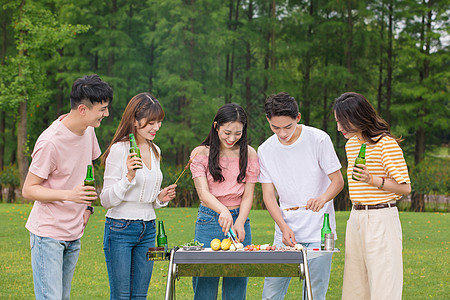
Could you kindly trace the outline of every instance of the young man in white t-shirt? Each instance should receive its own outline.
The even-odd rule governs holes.
[[[297,242],[308,248],[320,248],[321,234],[324,213],[329,213],[332,230],[336,237],[335,226],[335,217],[332,199],[344,188],[344,182],[340,171],[341,167],[330,138],[325,132],[315,128],[299,124],[301,117],[296,100],[287,93],[283,92],[269,97],[265,103],[265,111],[268,123],[274,134],[265,141],[258,149],[258,156],[261,169],[259,179],[262,185],[263,199],[266,206],[275,223],[274,246],[294,246]],[[313,296],[315,300],[325,299],[331,270],[331,254],[326,254],[316,258],[308,260]],[[262,299],[284,299],[291,278],[265,277]],[[303,298],[305,299],[306,290],[304,285],[303,290]],[[304,206],[305,208],[294,208]]]
[[[61,116],[50,125],[39,137],[35,145],[32,155],[32,161],[23,188],[22,193],[24,198],[35,201],[25,227],[30,231],[31,256],[35,295],[36,299],[69,299],[72,279],[79,254],[81,245],[80,239],[90,215],[93,211],[89,201],[98,197],[94,187],[84,186],[84,179],[86,175],[87,165],[100,156],[101,153],[95,133],[94,128],[99,127],[103,118],[108,116],[108,106],[113,98],[113,92],[111,87],[94,74],[77,79],[73,84],[70,96],[71,108],[69,113]]]

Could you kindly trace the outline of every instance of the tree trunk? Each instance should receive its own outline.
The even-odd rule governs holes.
[[[380,28],[380,37],[379,58],[379,70],[378,83],[377,104],[377,110],[380,115],[382,115],[382,111],[383,93],[383,88],[384,56],[384,32],[385,28],[384,11],[385,10],[384,5],[384,1],[381,1],[381,7]]]
[[[156,48],[154,42],[154,40],[152,40],[149,50],[148,58],[149,60],[149,79],[148,77],[149,90],[152,94],[153,92],[153,83],[156,71],[155,70],[155,52]],[[157,17],[156,13],[152,16],[152,20],[151,31],[156,31]]]
[[[4,153],[6,142],[6,135],[5,131],[6,125],[5,117],[6,115],[4,111],[0,111],[0,172],[3,170],[5,158],[4,160]],[[0,193],[1,191],[1,185],[0,187]],[[1,200],[1,196],[0,194],[0,198]]]
[[[109,56],[108,54],[108,59],[107,72],[108,76],[114,76],[114,72],[115,56],[114,51],[115,43],[116,42],[112,41]],[[111,16],[114,16],[117,12],[117,0],[112,0],[112,5],[110,13]],[[113,31],[117,30],[116,29],[116,24],[114,18],[112,18],[112,20],[110,24],[110,29]]]
[[[391,115],[390,110],[392,94],[392,85],[393,63],[393,19],[394,9],[393,4],[394,6],[393,0],[390,0],[389,5],[389,13],[388,36],[388,40],[387,59],[388,57],[387,64],[387,71],[386,94],[386,105],[385,116],[386,120],[390,125],[391,119]]]
[[[0,173],[3,169],[4,165],[4,152],[6,144],[5,129],[5,120],[6,114],[2,109],[0,112]],[[2,32],[2,43],[0,55],[0,63],[3,67],[5,64],[6,51],[7,39],[7,20],[6,15],[2,14],[1,28]],[[0,203],[3,199],[2,194],[3,187],[0,182]]]
[[[1,64],[2,66],[5,65],[5,61],[7,44],[7,29],[8,21],[6,16],[2,14],[1,19],[2,19],[1,23],[2,39],[2,43],[0,55]]]
[[[352,90],[352,58],[353,36],[353,27],[352,6],[352,2],[351,0],[347,0],[347,35],[348,33],[347,39],[346,60],[346,65],[348,73],[348,77],[346,86],[346,90],[348,91]]]
[[[328,85],[326,85],[324,86],[323,97],[323,104],[322,108],[323,110],[322,127],[322,131],[323,129],[326,133],[328,129],[328,117],[329,113],[328,102]],[[329,55],[325,54],[325,58],[324,67],[325,71],[324,75],[325,79],[327,76],[327,72],[326,70],[328,66],[328,56]]]
[[[17,158],[19,171],[20,181],[20,188],[22,188],[28,169],[28,160],[26,156],[27,126],[27,102],[28,98],[27,91],[24,91],[23,100],[20,104],[19,109],[18,127],[17,138]],[[22,19],[24,13],[23,8],[25,5],[25,0],[22,0],[19,10],[19,17],[21,23]],[[26,32],[20,30],[19,45],[22,46],[23,44],[23,40]],[[27,56],[27,50],[20,47],[19,53],[19,57]],[[23,70],[21,64],[19,66],[18,74],[19,78],[23,77]]]
[[[149,63],[150,67],[149,74],[149,79],[148,81],[149,85],[149,89],[153,94],[153,83],[155,71],[154,70],[154,62],[155,58],[154,56],[155,48],[154,43],[152,40],[149,51]]]
[[[232,92],[233,85],[234,73],[235,65],[234,67],[235,57],[235,39],[233,39],[232,43],[231,62],[230,68],[229,83],[229,94],[230,96],[228,100],[231,102],[233,93]],[[234,23],[232,27],[233,33],[236,33],[237,29],[237,25],[238,21],[239,13],[240,0],[237,0],[236,3],[235,14]]]
[[[185,39],[184,42],[185,46],[187,46],[189,54],[189,70],[183,70],[182,80],[188,77],[190,80],[194,80],[194,68],[196,60],[195,55],[195,19],[191,17],[189,27],[184,30],[189,30],[191,38],[189,40]],[[178,111],[179,115],[183,115],[184,119],[182,121],[184,128],[191,128],[191,123],[187,113],[182,113],[187,110],[191,104],[191,100],[184,93],[179,99]],[[179,145],[176,149],[176,165],[180,166],[184,164],[187,159],[189,152],[188,145]],[[192,6],[192,11],[195,11],[195,0],[191,0],[188,4]]]
[[[424,194],[414,192],[411,197],[411,210],[415,212],[423,212],[425,211],[425,207]]]
[[[429,0],[427,5],[428,9],[428,13],[422,17],[422,27],[420,40],[421,42],[421,51],[423,55],[423,67],[419,74],[420,76],[420,80],[419,84],[423,84],[424,80],[429,77],[430,71],[430,59],[429,61],[431,42],[431,36],[432,10],[432,0]],[[426,140],[426,135],[425,128],[423,124],[425,122],[419,122],[419,126],[416,131],[416,135],[414,159],[416,165],[422,161],[425,152]],[[411,210],[419,212],[425,211],[424,195],[419,193],[413,193],[411,203]],[[423,120],[427,115],[425,104],[423,103],[417,114],[418,120]],[[423,102],[424,100],[421,96],[418,101]],[[423,2],[425,5],[425,0]]]
[[[7,199],[6,198],[7,203],[15,203],[16,198],[15,187],[14,185],[10,185],[8,188],[8,192]]]
[[[56,96],[56,117],[60,116],[62,113],[63,108],[64,96],[63,81],[61,77],[57,82],[57,86],[56,88],[58,92]],[[60,49],[57,51],[60,56],[63,57],[64,54],[62,49]],[[64,72],[62,68],[58,68],[58,73],[62,73]]]
[[[20,187],[22,187],[26,176],[28,171],[28,160],[26,155],[27,133],[27,101],[26,94],[24,100],[20,103],[19,112],[19,119],[17,139],[17,154],[18,164],[20,179]]]
[[[4,165],[4,151],[6,142],[5,133],[5,113],[2,111],[0,111],[0,172],[2,172]],[[0,203],[3,202],[2,192],[3,190],[3,186],[0,181]]]
[[[230,97],[230,89],[229,85],[230,81],[230,54],[228,51],[226,56],[225,75],[225,103],[229,103],[231,102]],[[228,25],[228,30],[232,31],[233,11],[233,0],[229,0],[229,4]]]
[[[115,42],[116,41],[112,40],[109,55],[108,53],[107,75],[111,77],[114,77],[115,54],[114,52],[115,50]],[[111,124],[113,123],[115,113],[114,106],[110,106],[109,109],[109,116],[110,117],[106,118],[106,123]],[[112,0],[112,6],[110,11],[110,15],[112,16],[116,15],[117,11],[117,0]],[[115,31],[117,27],[116,24],[115,18],[113,17],[110,22],[110,30]]]
[[[276,31],[275,25],[277,21],[276,14],[276,0],[272,0],[271,9],[271,22],[270,43],[270,65],[271,69],[270,84],[271,90],[273,87],[273,74],[276,68],[276,50],[275,52],[276,44],[276,34],[275,29]]]
[[[301,110],[303,120],[306,126],[310,124],[311,101],[310,90],[310,75],[312,66],[311,65],[311,51],[309,48],[306,53],[305,62],[305,67],[303,73],[303,102],[302,100],[303,106]],[[306,41],[307,39],[307,44],[310,44],[312,37],[312,24],[309,24],[308,27]],[[309,14],[312,20],[313,19],[314,9],[314,0],[310,0],[309,10]]]
[[[249,37],[247,37],[248,39],[246,43],[246,69],[245,86],[246,112],[250,112],[252,96],[251,91],[251,80],[250,76],[251,64],[251,46]],[[247,14],[247,18],[249,25],[252,20],[253,16],[253,4],[252,0],[250,0]],[[247,128],[253,128],[251,122],[252,124],[251,119],[249,114],[247,120]],[[248,143],[251,144],[251,136],[248,136]]]

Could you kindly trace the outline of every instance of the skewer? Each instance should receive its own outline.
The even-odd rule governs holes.
[[[184,168],[181,174],[179,175],[174,184],[176,184],[184,173],[191,163],[193,159],[194,159],[197,154],[197,152],[188,162]]]
[[[301,208],[306,208],[306,206],[299,206],[295,207],[287,208],[283,209],[284,211],[297,210]]]

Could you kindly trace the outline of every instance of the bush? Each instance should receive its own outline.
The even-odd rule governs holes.
[[[449,200],[450,177],[449,173],[450,169],[450,158],[427,157],[417,165],[413,165],[410,169],[411,187],[412,191],[411,196],[411,205],[410,210],[417,211],[430,211],[430,209],[436,211],[449,211]]]
[[[410,174],[412,193],[426,194],[448,195],[450,188],[450,159],[446,158],[426,157],[425,159],[415,166],[410,167],[409,174]]]
[[[3,188],[7,187],[9,192],[8,193],[7,197],[6,202],[15,202],[16,197],[15,196],[15,191],[20,185],[20,178],[19,171],[16,165],[15,164],[11,164],[3,168],[3,169],[0,173],[0,184]]]

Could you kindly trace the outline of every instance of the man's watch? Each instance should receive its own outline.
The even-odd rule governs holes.
[[[91,206],[88,205],[86,209],[87,211],[88,209],[91,213],[92,215],[94,212],[94,208],[95,207]]]

